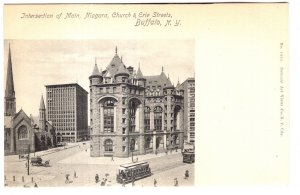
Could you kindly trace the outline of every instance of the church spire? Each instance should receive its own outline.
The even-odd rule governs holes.
[[[6,83],[5,96],[4,100],[5,102],[4,107],[5,105],[4,114],[6,116],[13,116],[16,112],[16,107],[15,94],[13,76],[12,61],[11,57],[11,53],[10,44],[9,45],[9,52],[8,57],[7,72]]]
[[[8,60],[7,73],[6,84],[5,97],[14,98],[15,98],[15,92],[14,87],[13,74],[12,65],[11,54],[10,43],[9,45],[9,49]]]
[[[41,131],[45,131],[46,129],[46,110],[44,102],[43,95],[42,95],[40,103],[39,114],[39,130]]]
[[[43,95],[41,97],[40,105],[39,109],[41,110],[45,110],[46,108],[45,107]]]

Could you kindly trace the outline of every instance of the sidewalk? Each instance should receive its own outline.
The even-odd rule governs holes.
[[[108,165],[106,164],[113,165],[118,165],[123,164],[132,163],[132,157],[124,158],[113,157],[113,161],[111,157],[90,157],[90,151],[89,148],[86,152],[85,150],[66,158],[58,162],[58,163],[65,164],[87,164]],[[147,154],[143,155],[133,156],[133,160],[136,162],[146,161],[150,159],[161,157],[167,155],[164,153],[158,153],[157,155],[153,154]],[[168,155],[175,155],[181,153],[181,150],[176,151],[178,152],[173,151],[172,154],[169,151]]]
[[[57,152],[68,149],[75,147],[78,147],[78,143],[77,145],[70,145],[61,147],[53,148],[47,150],[39,151],[34,153],[30,153],[30,157],[37,156],[43,156]],[[5,162],[18,162],[25,161],[28,159],[24,158],[19,159],[19,155],[8,155],[10,156],[5,156]]]

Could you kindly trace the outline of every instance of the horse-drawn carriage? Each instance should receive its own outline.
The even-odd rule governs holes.
[[[41,157],[37,156],[38,157],[31,157],[30,162],[32,166],[42,166],[46,167],[50,166],[49,161],[50,160],[47,160],[43,162],[43,159]]]

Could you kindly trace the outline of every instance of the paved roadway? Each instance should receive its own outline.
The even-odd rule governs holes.
[[[108,174],[107,178],[108,180],[106,184],[108,186],[122,186],[115,181],[116,176],[116,172],[118,165],[114,164],[109,165],[93,164],[78,164],[74,163],[70,164],[60,163],[60,161],[64,159],[80,152],[85,152],[85,149],[89,147],[89,145],[82,145],[81,143],[80,147],[76,146],[71,148],[48,154],[42,157],[45,160],[50,160],[50,167],[44,167],[30,166],[30,176],[27,176],[27,172],[25,166],[25,160],[11,160],[5,161],[5,174],[7,178],[6,183],[10,186],[33,186],[31,179],[32,176],[39,187],[67,186],[71,187],[78,186],[98,186],[101,184],[96,184],[94,179],[96,174],[99,174],[100,180]],[[137,181],[136,182],[136,186],[153,186],[153,181],[154,177],[160,185],[172,185],[173,179],[177,176],[182,184],[186,185],[193,185],[193,178],[187,181],[186,180],[182,180],[185,170],[189,170],[191,174],[194,171],[193,166],[182,163],[182,157],[180,153],[169,155],[165,155],[148,159],[153,175],[150,177]],[[68,184],[65,183],[65,175],[69,173],[71,182]],[[16,181],[12,182],[13,175],[16,175]],[[20,181],[22,176],[24,176],[24,182]],[[74,178],[74,170],[76,173],[77,178]],[[127,186],[131,186],[131,184],[127,184]]]

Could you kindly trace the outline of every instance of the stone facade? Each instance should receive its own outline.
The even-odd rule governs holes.
[[[137,155],[149,153],[163,152],[184,147],[183,146],[183,90],[174,87],[171,83],[169,79],[162,70],[161,74],[153,76],[143,76],[139,66],[137,72],[130,66],[126,67],[121,58],[118,56],[116,47],[115,55],[104,71],[98,69],[97,63],[95,63],[94,69],[92,74],[89,78],[90,82],[90,123],[91,157],[105,156],[128,157],[132,155]]]

